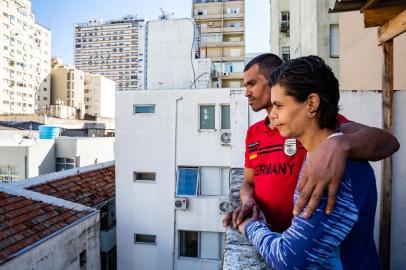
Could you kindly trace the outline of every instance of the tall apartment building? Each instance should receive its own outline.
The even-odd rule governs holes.
[[[30,114],[41,111],[44,105],[48,105],[50,101],[50,85],[51,33],[49,30],[35,22],[35,16],[31,9],[31,1],[27,0],[0,0],[0,53],[1,57],[0,62],[0,114]]]
[[[54,64],[51,70],[51,104],[56,104],[65,105],[79,109],[80,109],[83,114],[85,109],[84,96],[84,72],[75,68],[75,67],[58,63]]]
[[[319,0],[273,0],[271,3],[271,27],[270,40],[271,52],[280,56],[285,60],[302,56],[311,55],[317,55],[323,58],[332,69],[338,78],[339,72],[339,29],[338,16],[335,14],[328,13],[328,9],[334,5],[334,0],[325,1]]]
[[[101,117],[114,118],[115,114],[115,89],[116,85],[115,82],[105,77],[98,74],[92,74],[85,72],[84,83],[84,95],[85,113],[89,115]]]
[[[132,90],[144,88],[144,28],[145,24],[144,19],[137,18],[133,16],[126,16],[121,19],[105,21],[95,20],[85,23],[79,23],[74,26],[75,38],[75,66],[80,69],[88,72],[102,75],[115,81],[117,86],[117,90]]]
[[[245,52],[245,19],[244,15],[245,9],[243,0],[193,0],[192,15],[197,24],[201,34],[200,57],[206,58],[211,58],[220,76],[221,87],[242,87]]]

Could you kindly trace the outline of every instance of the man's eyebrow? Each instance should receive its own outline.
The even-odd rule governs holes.
[[[250,80],[245,83],[244,82],[244,86],[246,86],[250,84],[254,83],[257,81],[254,79],[252,79]]]

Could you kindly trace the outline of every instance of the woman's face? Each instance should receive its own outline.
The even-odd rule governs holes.
[[[300,137],[304,133],[305,129],[309,126],[311,119],[307,115],[309,110],[308,101],[303,102],[299,102],[295,100],[293,96],[286,95],[286,89],[278,84],[275,84],[271,89],[271,101],[273,106],[271,112],[269,116],[272,121],[273,125],[277,128],[283,137],[296,138]]]

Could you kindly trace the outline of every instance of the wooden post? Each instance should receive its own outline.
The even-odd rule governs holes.
[[[390,269],[390,257],[391,235],[391,219],[392,197],[392,158],[391,156],[383,160],[382,169],[381,199],[380,218],[379,252],[383,269],[388,270]],[[385,130],[392,132],[393,98],[393,39],[383,42],[383,52],[384,60],[382,78],[383,116],[383,126]]]

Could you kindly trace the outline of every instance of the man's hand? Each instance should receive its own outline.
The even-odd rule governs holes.
[[[253,207],[253,211],[251,220],[258,221],[261,217],[261,213],[257,205],[254,205]],[[238,227],[239,231],[243,234],[245,234],[245,227],[249,221],[250,219],[246,218],[248,219],[246,219],[238,225]]]
[[[328,215],[333,211],[335,204],[337,194],[345,168],[348,151],[348,146],[343,139],[342,141],[343,136],[337,136],[326,140],[308,156],[301,174],[301,179],[299,179],[299,198],[294,208],[293,213],[296,217],[300,213],[307,204],[307,206],[304,210],[303,217],[308,218],[317,208],[324,191],[327,186],[328,194],[328,199],[325,211]]]
[[[232,224],[235,229],[246,219],[252,215],[254,205],[256,205],[255,201],[252,200],[245,203],[241,206],[237,208],[234,212],[231,212],[227,213],[227,214],[223,220],[223,227],[227,227],[232,220]]]

